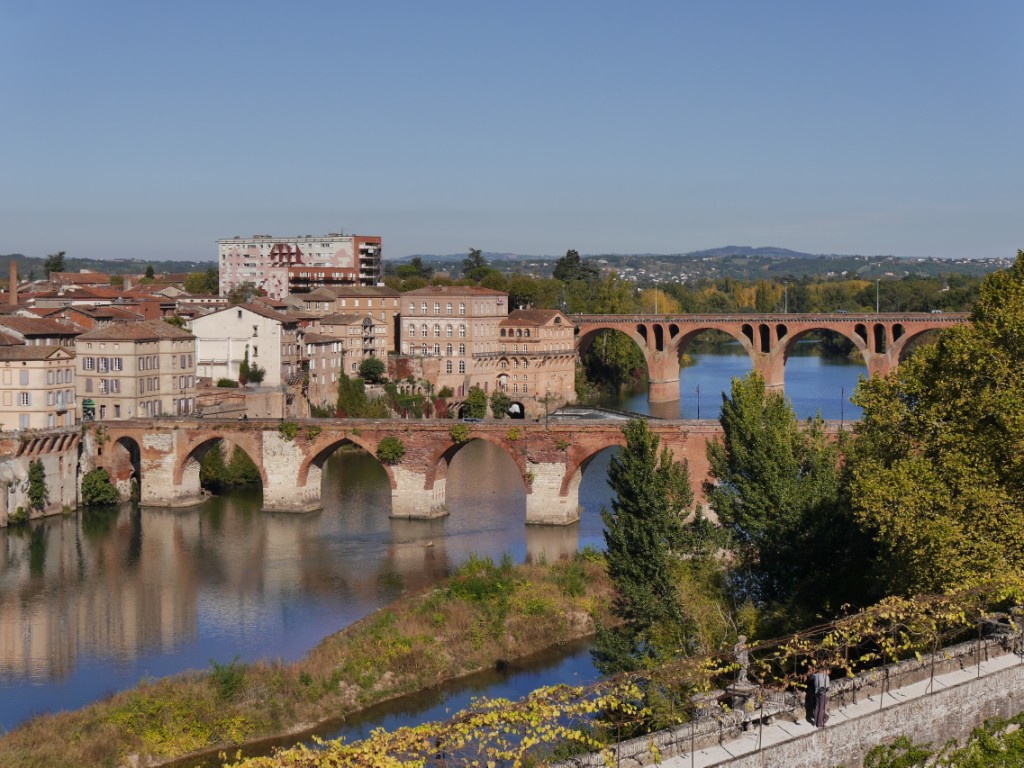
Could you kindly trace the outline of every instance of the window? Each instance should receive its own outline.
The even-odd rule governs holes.
[[[448,324],[445,329],[445,334],[447,338],[452,338],[453,334],[453,327],[449,324]]]
[[[99,372],[107,372],[109,368],[109,358],[102,357],[97,359]]]
[[[440,355],[440,345],[435,343],[433,346],[433,353],[436,357]]]
[[[459,306],[459,314],[461,315],[465,315],[465,303],[460,301]]]
[[[514,369],[518,369],[519,367],[519,363],[518,359],[513,359],[512,364],[512,365]]]
[[[453,353],[453,345],[450,343],[446,345],[446,350],[445,354],[450,357]]]
[[[123,360],[121,357],[111,358],[111,370],[116,371],[123,371]]]
[[[411,315],[415,314],[415,310],[416,306],[415,302],[410,302],[409,305],[409,311],[410,315]]]
[[[465,344],[460,344],[458,349],[458,353],[460,356],[464,356],[466,351],[466,347]]]
[[[425,338],[428,337],[428,328],[426,324],[421,325],[421,336]]]
[[[121,407],[119,404],[115,404],[113,407],[114,418],[120,418],[121,414]]]
[[[453,306],[451,302],[446,303],[446,314],[448,315],[452,315],[453,311]]]
[[[29,381],[29,374],[27,370],[22,370],[20,373],[20,383],[23,385],[28,385]]]
[[[20,429],[28,429],[30,425],[30,418],[28,414],[22,414],[20,417]]]
[[[451,360],[447,360],[449,361],[446,361],[446,373],[451,374],[453,371],[453,364]]]
[[[31,406],[31,392],[19,392],[19,405],[24,406]]]
[[[459,337],[461,338],[465,338],[466,336],[466,326],[464,325],[460,325],[459,328]]]
[[[441,334],[441,330],[440,325],[435,324],[433,328],[434,336],[436,338],[440,338]]]
[[[85,393],[93,393],[93,379],[85,379]]]
[[[47,374],[47,384],[51,386],[54,382],[53,381],[53,371],[48,369]]]
[[[426,302],[422,302],[421,307],[421,314],[423,315],[427,315],[428,310],[427,309],[427,304]]]
[[[436,302],[434,304],[434,315],[439,315],[440,313],[440,303]]]
[[[459,364],[459,372],[460,374],[464,374],[466,370],[465,361],[460,359]]]
[[[507,361],[503,360],[502,359],[500,366],[502,370],[507,370]]]
[[[522,367],[525,369],[529,367],[529,360],[525,358],[522,362]]]

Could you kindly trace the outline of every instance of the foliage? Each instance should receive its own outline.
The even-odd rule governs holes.
[[[315,440],[322,432],[322,427],[314,425],[306,427],[304,431],[306,440],[311,441]]]
[[[155,276],[155,272],[153,267],[151,264],[146,267],[144,275],[146,278],[153,279]]]
[[[125,281],[125,277],[122,275],[112,275],[109,280],[110,287],[123,288]]]
[[[216,383],[216,386],[220,388],[236,388],[239,386],[239,382],[233,380],[228,378],[219,378]]]
[[[875,747],[865,756],[864,768],[912,768],[932,765],[944,768],[1008,768],[1024,764],[1024,712],[1011,718],[987,720],[982,727],[975,728],[963,746],[953,739],[936,751],[929,745],[914,744],[908,736],[900,736],[892,744]]]
[[[246,452],[237,446],[230,445],[230,453],[225,456],[224,441],[218,441],[207,452],[200,463],[200,482],[203,487],[216,491],[234,487],[260,484],[262,479],[258,468]]]
[[[454,390],[449,386],[444,386],[438,391],[437,396],[439,398],[450,398],[454,396]]]
[[[88,507],[111,505],[120,502],[119,492],[111,482],[107,471],[101,467],[88,472],[83,476],[81,484],[81,499],[83,506]]]
[[[386,436],[378,444],[376,455],[381,462],[388,465],[395,465],[400,463],[406,452],[406,448],[403,441],[398,436]]]
[[[336,402],[337,414],[342,417],[353,418],[387,418],[390,414],[390,409],[387,402],[384,398],[371,399],[366,395],[364,382],[361,378],[355,377],[351,378],[341,372],[338,383],[338,398]]]
[[[204,272],[188,273],[183,284],[184,290],[193,295],[217,295],[219,292],[219,275],[216,269],[211,267]]]
[[[371,383],[379,383],[386,377],[387,371],[387,367],[385,362],[379,358],[375,357],[365,357],[359,364],[358,369],[358,373],[361,378]]]
[[[470,431],[469,427],[463,423],[455,423],[450,427],[449,432],[451,439],[454,443],[460,444],[465,442],[469,439]]]
[[[49,497],[49,490],[47,486],[45,469],[40,459],[36,459],[29,463],[28,480],[28,489],[27,494],[29,502],[32,508],[37,510],[41,510],[45,507]]]
[[[486,415],[488,400],[486,393],[478,386],[474,385],[469,390],[466,396],[463,408],[463,415],[475,418],[484,418]]]
[[[239,657],[235,656],[231,663],[221,664],[211,659],[210,664],[211,670],[208,676],[209,681],[216,691],[218,698],[224,701],[232,701],[237,699],[241,693],[245,681],[246,671],[246,665],[238,661]]]
[[[463,277],[478,283],[490,274],[496,272],[489,265],[486,259],[484,258],[480,249],[470,248],[467,257],[461,262],[461,272]]]
[[[872,533],[882,550],[887,580],[898,591],[942,590],[990,576],[1024,569],[1024,424],[1024,254],[1020,250],[1011,269],[991,274],[983,282],[969,324],[944,330],[936,344],[925,347],[885,378],[875,378],[861,385],[854,401],[864,409],[850,461],[853,476],[851,497],[858,520]]]
[[[185,328],[187,322],[186,319],[178,315],[171,315],[163,318],[164,322],[168,323],[168,324],[178,328]]]
[[[297,436],[299,428],[298,424],[294,422],[284,422],[279,425],[278,430],[283,439],[287,441],[292,441]]]
[[[19,525],[25,523],[29,520],[29,511],[23,506],[18,506],[15,511],[10,513],[8,517],[8,525]]]
[[[248,384],[249,380],[250,365],[249,358],[249,351],[248,346],[245,348],[243,360],[240,362],[239,366],[238,383],[244,388]]]
[[[394,274],[398,277],[404,279],[415,277],[425,280],[429,280],[433,274],[433,268],[424,265],[421,257],[415,256],[406,264],[398,265],[394,267]]]
[[[226,298],[228,305],[244,304],[252,301],[254,298],[267,295],[265,290],[256,286],[253,282],[247,281],[234,286],[227,294]]]
[[[600,632],[593,653],[596,665],[604,674],[636,668],[653,659],[664,656],[685,645],[684,613],[676,589],[676,574],[682,562],[685,546],[684,511],[692,502],[687,464],[676,463],[669,449],[658,450],[660,441],[643,419],[632,419],[622,429],[627,443],[609,463],[608,482],[614,494],[611,511],[602,508],[608,572],[618,591],[612,612],[625,623],[622,628]]]
[[[59,251],[49,255],[46,259],[44,265],[44,272],[49,280],[49,274],[56,272],[65,272],[65,263],[66,251]]]
[[[802,429],[783,393],[766,391],[761,375],[753,371],[742,379],[733,379],[730,395],[724,395],[720,418],[724,439],[708,444],[707,453],[713,479],[706,482],[705,494],[724,527],[731,533],[736,550],[738,587],[741,598],[751,597],[760,604],[784,599],[816,611],[826,604],[863,599],[865,583],[862,577],[869,571],[870,548],[849,513],[843,492],[839,462],[842,440],[829,440],[819,419],[813,419]],[[823,585],[820,573],[829,573],[828,583]]]
[[[576,250],[570,248],[565,255],[556,262],[553,273],[553,278],[561,282],[586,281],[596,281],[599,276],[599,270],[594,264],[588,261],[583,261]]]
[[[511,398],[503,391],[499,389],[495,389],[490,396],[490,406],[492,414],[495,418],[500,419],[507,418],[509,409],[512,403]]]
[[[507,431],[506,435],[506,439],[510,441],[517,441],[522,439],[523,435],[522,430],[517,427],[512,427]]]

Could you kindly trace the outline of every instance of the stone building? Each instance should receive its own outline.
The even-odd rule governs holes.
[[[149,321],[136,323],[120,323],[96,328],[79,336],[76,350],[78,355],[76,387],[81,417],[101,421],[170,415],[182,415],[194,412],[196,388],[196,339],[192,334],[162,321]]]
[[[307,294],[296,294],[297,298],[301,299],[307,312],[321,316],[334,315],[369,315],[386,330],[386,349],[387,353],[399,351],[400,332],[399,327],[401,312],[400,293],[386,286],[335,286],[320,288]]]
[[[61,346],[0,345],[0,429],[5,431],[73,426],[75,422],[75,361],[73,352]]]
[[[349,377],[357,373],[360,362],[366,357],[377,357],[386,361],[388,351],[386,345],[387,341],[386,326],[369,315],[349,314],[335,314],[320,318],[316,323],[319,332],[340,340],[339,350],[345,359],[339,364]]]
[[[479,354],[476,358],[479,367],[491,370],[495,387],[509,394],[514,400],[529,399],[543,402],[550,410],[575,399],[575,350],[574,327],[568,318],[558,310],[515,310],[500,324],[498,351]]]

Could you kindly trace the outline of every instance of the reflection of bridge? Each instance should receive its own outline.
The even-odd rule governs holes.
[[[391,516],[424,519],[444,514],[446,474],[453,458],[469,441],[456,443],[451,437],[452,421],[305,420],[298,423],[297,435],[288,440],[276,420],[231,421],[161,419],[112,422],[87,427],[83,462],[105,467],[125,494],[133,477],[140,479],[142,504],[157,506],[185,506],[202,501],[198,461],[220,439],[245,451],[257,466],[263,483],[263,504],[265,511],[307,511],[321,506],[321,470],[327,458],[343,444],[355,444],[374,455],[381,440],[389,435],[401,438],[407,450],[400,464],[385,467],[392,493]],[[544,423],[517,421],[488,421],[461,425],[469,428],[469,440],[486,440],[503,450],[522,475],[527,504],[526,523],[569,524],[578,518],[579,485],[587,465],[600,450],[623,443],[622,423],[601,421]],[[696,495],[708,473],[705,444],[722,433],[718,421],[650,421],[650,427],[674,453],[677,460],[687,459]]]
[[[724,332],[740,343],[750,356],[754,370],[760,372],[770,388],[783,389],[785,362],[797,341],[812,331],[832,331],[849,339],[861,353],[869,375],[885,375],[895,368],[907,350],[910,341],[924,333],[967,322],[967,314],[916,313],[854,314],[835,313],[831,314],[745,314],[723,315],[574,315],[572,319],[576,327],[577,351],[585,352],[599,332],[610,329],[622,332],[635,341],[646,358],[649,377],[649,400],[654,403],[679,400],[679,359],[695,336],[709,330]]]

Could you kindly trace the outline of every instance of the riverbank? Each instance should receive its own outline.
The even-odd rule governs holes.
[[[608,620],[612,589],[599,554],[584,553],[555,564],[513,566],[509,557],[496,565],[487,558],[472,558],[438,587],[400,600],[330,637],[295,664],[272,662],[213,664],[211,670],[143,682],[135,688],[76,711],[38,717],[0,738],[0,763],[9,766],[73,766],[165,763],[209,750],[234,749],[245,744],[309,730],[390,698],[419,690],[593,633],[595,620]]]

